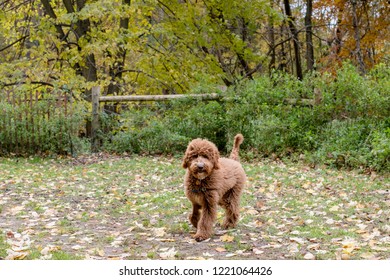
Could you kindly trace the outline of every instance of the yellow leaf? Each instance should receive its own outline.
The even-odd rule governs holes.
[[[255,221],[255,226],[257,227],[261,227],[263,224],[263,222],[258,220]]]
[[[249,210],[245,212],[248,214],[253,215],[257,215],[259,212],[257,210],[253,209],[249,209]]]
[[[105,256],[105,253],[103,249],[97,249],[97,254],[101,257]]]
[[[223,242],[232,242],[234,239],[234,237],[227,234],[226,234],[222,236],[221,236],[220,240]]]

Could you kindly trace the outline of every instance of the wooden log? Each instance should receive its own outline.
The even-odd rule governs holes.
[[[128,102],[135,101],[160,101],[177,99],[181,99],[190,98],[204,100],[217,100],[223,97],[219,94],[215,93],[211,93],[209,94],[188,94],[166,95],[139,95],[117,96],[103,96],[99,97],[99,102],[111,102],[130,101]]]

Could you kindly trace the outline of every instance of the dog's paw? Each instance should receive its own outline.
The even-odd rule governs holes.
[[[235,223],[229,222],[224,222],[221,226],[221,228],[225,230],[234,228],[235,227]]]
[[[193,236],[196,241],[199,242],[206,240],[210,238],[210,236],[203,234],[196,234]]]

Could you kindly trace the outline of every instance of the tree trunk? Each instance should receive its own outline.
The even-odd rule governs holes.
[[[268,27],[268,31],[269,49],[270,57],[269,67],[269,72],[271,75],[272,70],[275,69],[276,59],[275,40],[275,34],[274,25],[274,21],[272,16],[269,17]],[[274,0],[270,0],[270,4],[272,9],[274,8]]]
[[[298,32],[295,26],[294,19],[292,15],[291,9],[290,5],[289,0],[284,0],[284,4],[286,16],[287,16],[290,30],[293,40],[294,52],[295,58],[296,74],[298,78],[298,79],[302,80],[303,78],[300,55],[300,48],[299,43]]]
[[[306,56],[307,70],[310,72],[314,70],[314,52],[312,36],[312,0],[307,0],[307,4],[306,11],[305,19],[306,39]]]
[[[125,42],[117,42],[120,44],[119,47],[119,51],[116,55],[115,61],[114,65],[110,66],[109,72],[110,78],[111,76],[111,81],[108,87],[107,94],[109,94],[118,93],[120,89],[118,85],[119,84],[115,82],[115,79],[121,79],[125,63],[126,55],[126,50],[124,46]],[[120,32],[123,32],[123,30],[127,30],[129,27],[129,18],[127,17],[125,18],[121,18],[119,24],[120,28]],[[122,0],[122,4],[130,6],[131,0]]]
[[[362,54],[360,42],[361,42],[359,25],[358,21],[357,10],[357,0],[350,0],[352,7],[353,26],[354,30],[354,36],[356,44],[356,47],[355,52],[359,70],[362,75],[366,75],[366,70]]]

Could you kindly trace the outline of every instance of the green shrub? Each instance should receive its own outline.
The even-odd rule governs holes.
[[[350,167],[354,168],[361,167],[368,167],[370,166],[379,170],[383,170],[388,169],[389,157],[389,147],[385,146],[390,142],[390,137],[389,128],[385,129],[385,122],[375,123],[370,120],[364,119],[357,119],[353,120],[347,120],[343,121],[335,120],[328,124],[321,133],[319,148],[312,153],[316,162],[323,162],[338,167]]]
[[[390,171],[390,128],[388,125],[386,129],[381,130],[377,130],[372,133],[371,142],[372,150],[371,148],[370,154],[371,156],[369,161],[369,165],[378,170],[386,170]]]
[[[305,153],[310,160],[319,163],[325,163],[340,167],[370,167],[380,170],[387,170],[389,159],[389,138],[390,86],[389,82],[390,72],[385,66],[379,66],[366,77],[361,77],[353,66],[346,64],[338,72],[336,78],[329,74],[313,73],[301,81],[287,74],[275,72],[271,77],[265,76],[239,84],[225,92],[223,101],[204,101],[188,99],[166,102],[158,102],[140,107],[134,107],[121,117],[120,123],[105,141],[105,148],[111,151],[138,153],[182,153],[190,139],[201,137],[213,141],[223,153],[229,153],[234,135],[239,132],[243,134],[245,138],[241,153],[249,152],[251,157],[275,155],[284,156],[293,153]],[[311,99],[320,97],[319,102],[312,106],[291,103],[290,100]],[[198,88],[197,92],[203,91]]]

